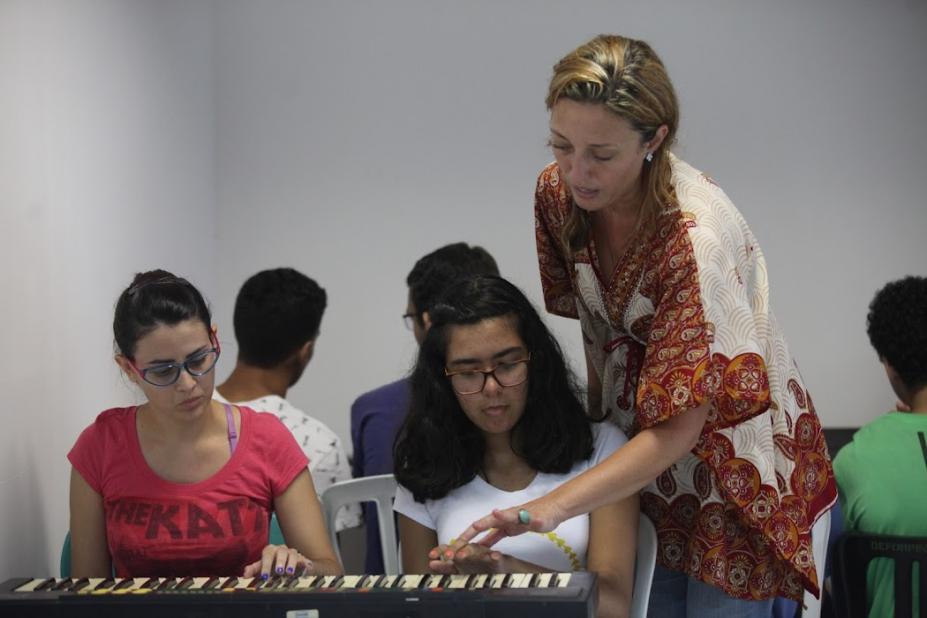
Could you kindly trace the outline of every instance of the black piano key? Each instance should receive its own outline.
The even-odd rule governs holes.
[[[204,582],[201,588],[203,590],[211,590],[217,588],[221,582],[221,578],[217,577],[211,577],[205,582]]]
[[[292,588],[299,582],[300,576],[296,574],[287,577],[283,586],[284,588],[288,589]]]
[[[97,585],[93,590],[98,591],[107,590],[112,588],[116,583],[115,579],[111,578],[106,578]]]
[[[118,590],[122,590],[131,587],[134,583],[134,578],[126,578],[119,581],[113,588],[114,591]]]
[[[364,588],[368,589],[377,587],[378,583],[383,576],[381,575],[375,574],[371,575],[365,576],[363,580],[360,585],[360,588]]]
[[[66,591],[72,586],[74,582],[71,578],[64,578],[63,580],[51,588],[51,590],[56,591]]]
[[[230,589],[236,587],[239,582],[239,578],[234,576],[228,578],[222,583],[221,587],[224,591],[224,589]]]
[[[47,578],[34,588],[34,591],[41,591],[50,589],[54,586],[56,582],[56,578]]]
[[[168,577],[155,588],[156,591],[162,591],[171,590],[176,583],[176,579],[172,577]]]
[[[274,576],[269,579],[267,583],[264,587],[266,589],[276,589],[282,586],[285,582],[286,578],[282,576]]]
[[[77,592],[85,588],[89,585],[89,578],[84,577],[84,578],[77,579],[69,589],[70,592]]]
[[[174,588],[176,590],[185,590],[191,587],[195,582],[193,577],[188,576],[182,579]]]
[[[159,578],[153,577],[148,579],[142,583],[139,589],[150,590],[157,589],[159,582]]]
[[[320,575],[316,577],[316,578],[312,583],[310,587],[313,588],[320,588],[323,582],[324,582],[325,576]]]
[[[329,583],[328,588],[332,589],[336,589],[340,587],[343,580],[343,576],[338,576]]]

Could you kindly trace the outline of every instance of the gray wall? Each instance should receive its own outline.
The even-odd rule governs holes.
[[[213,105],[209,6],[203,3],[27,1],[0,3],[0,370],[5,405],[0,413],[0,580],[16,575],[57,574],[57,559],[68,524],[68,452],[82,429],[104,408],[136,402],[136,395],[121,378],[112,359],[112,311],[116,298],[135,272],[161,266],[185,274],[214,297],[215,209],[213,166]]]
[[[888,279],[927,271],[927,202],[915,191],[927,169],[927,129],[920,116],[927,96],[927,5],[920,1],[698,2],[357,2],[0,1],[0,318],[0,379],[7,399],[0,434],[0,578],[53,572],[67,522],[67,450],[100,410],[136,399],[113,365],[109,325],[114,300],[135,271],[161,265],[190,277],[211,299],[224,347],[220,378],[230,370],[236,352],[231,330],[232,301],[243,279],[262,268],[289,264],[317,278],[331,296],[315,358],[291,398],[348,439],[348,406],[359,393],[401,376],[413,360],[414,342],[398,318],[405,308],[405,276],[417,257],[444,243],[461,240],[482,244],[496,256],[504,273],[540,303],[533,242],[532,197],[536,174],[549,159],[543,95],[553,62],[598,32],[619,32],[649,40],[664,58],[680,94],[683,116],[677,153],[716,178],[743,212],[767,253],[774,305],[826,425],[860,425],[886,410],[894,400],[863,332],[866,307],[874,291]],[[578,327],[568,320],[549,318],[570,357],[581,361]]]

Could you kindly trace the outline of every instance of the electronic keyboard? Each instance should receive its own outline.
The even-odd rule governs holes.
[[[130,617],[167,616],[174,618],[240,617],[287,618],[345,618],[349,617],[420,618],[470,617],[503,618],[586,618],[594,616],[597,598],[595,574],[586,572],[565,573],[442,575],[411,575],[276,576],[268,579],[228,577],[52,578],[28,578],[10,579],[0,585],[0,615],[5,618],[41,616],[82,617],[126,616]]]

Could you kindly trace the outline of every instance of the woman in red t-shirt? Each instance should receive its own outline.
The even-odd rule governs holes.
[[[114,571],[120,577],[159,576],[263,576],[298,573],[339,574],[342,570],[331,547],[304,454],[287,429],[271,414],[221,404],[212,400],[215,364],[219,356],[219,345],[204,298],[188,281],[161,270],[139,273],[117,301],[114,322],[117,364],[147,397],[144,405],[106,410],[82,434],[69,454],[72,467],[70,494],[71,571],[74,577],[107,576]],[[269,520],[275,511],[288,545],[268,545]]]

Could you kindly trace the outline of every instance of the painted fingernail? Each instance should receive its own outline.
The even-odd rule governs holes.
[[[287,573],[289,574],[293,574],[295,571],[296,570],[292,567],[288,567],[287,569]]]
[[[445,552],[445,556],[447,559],[451,559],[454,555],[454,553],[450,550],[449,550]]]
[[[266,581],[269,577],[269,574],[267,573],[262,573],[261,575],[261,579]]]
[[[276,568],[276,572],[278,575],[283,573],[283,569],[284,570],[282,566],[277,566]]]

